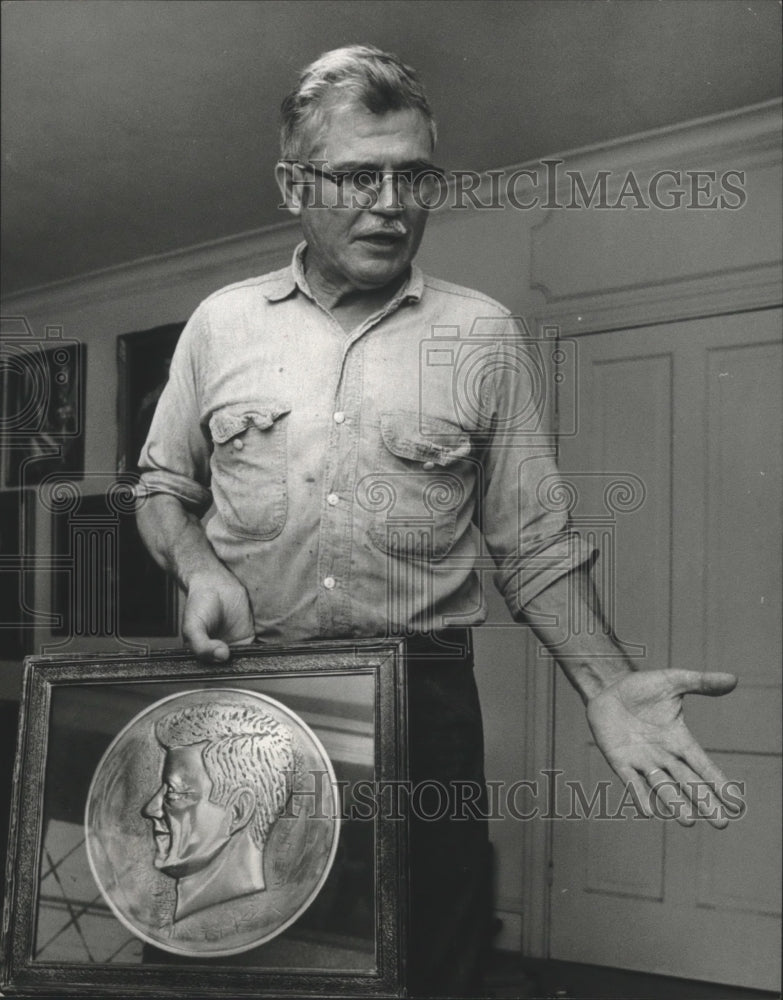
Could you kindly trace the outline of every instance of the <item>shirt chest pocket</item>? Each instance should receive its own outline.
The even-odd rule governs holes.
[[[233,533],[243,537],[262,540],[274,538],[283,530],[287,515],[287,477],[286,416],[291,408],[278,400],[226,406],[214,412],[208,423],[213,444],[212,465],[212,491],[215,504],[227,528]]]
[[[470,460],[471,444],[469,435],[457,425],[447,421],[406,411],[393,411],[380,414],[380,440],[372,472],[362,480],[358,494],[359,503],[371,516],[368,533],[373,545],[387,553],[420,559],[440,559],[448,554],[455,542],[460,512],[464,511],[473,491],[474,469]]]

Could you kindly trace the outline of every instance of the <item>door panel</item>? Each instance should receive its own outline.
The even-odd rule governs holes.
[[[552,957],[774,990],[779,989],[780,895],[781,506],[781,311],[776,309],[580,337],[578,435],[561,439],[560,462],[563,473],[592,473],[574,480],[594,485],[579,494],[585,505],[599,508],[601,474],[610,472],[640,477],[645,501],[627,513],[615,512],[610,530],[614,552],[604,552],[597,569],[604,602],[614,601],[614,621],[619,638],[644,647],[639,666],[735,671],[741,679],[738,691],[722,699],[688,697],[685,710],[688,725],[730,778],[745,782],[746,814],[722,832],[701,824],[691,831],[659,820],[596,819],[553,821]],[[588,796],[609,773],[591,739],[580,700],[559,676],[555,701],[555,766],[585,785]],[[612,795],[617,803],[622,789],[615,778]]]

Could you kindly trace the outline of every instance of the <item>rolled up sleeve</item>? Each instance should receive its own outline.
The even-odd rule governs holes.
[[[174,496],[187,508],[201,517],[212,503],[210,487],[210,441],[202,425],[199,402],[199,352],[208,333],[207,322],[202,311],[197,310],[181,334],[171,362],[169,379],[159,399],[139,461],[141,476],[136,492],[139,502],[150,495],[163,493]]]
[[[555,581],[582,565],[593,566],[599,551],[585,542],[569,523],[570,494],[560,478],[556,463],[555,439],[551,429],[552,387],[536,344],[517,330],[513,339],[507,335],[497,344],[500,355],[494,363],[493,430],[486,452],[482,523],[484,537],[496,566],[494,581],[513,617],[518,619],[527,604]]]

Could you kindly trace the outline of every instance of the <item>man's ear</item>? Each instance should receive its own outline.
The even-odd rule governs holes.
[[[297,216],[301,215],[303,187],[300,167],[290,162],[280,160],[275,167],[275,177],[285,206],[293,215]]]
[[[253,816],[256,805],[256,797],[254,791],[247,787],[242,787],[233,793],[229,801],[229,835],[232,835],[247,826]]]

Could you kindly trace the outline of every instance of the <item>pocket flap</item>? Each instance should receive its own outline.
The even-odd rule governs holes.
[[[382,437],[385,445],[394,455],[414,461],[431,462],[439,466],[447,466],[468,456],[471,450],[470,436],[457,424],[442,419],[407,411],[388,411],[380,414]]]
[[[290,407],[276,401],[247,404],[239,404],[224,407],[212,414],[209,421],[209,428],[213,441],[218,444],[223,444],[244,431],[252,425],[261,430],[268,430],[278,418],[290,411]]]

